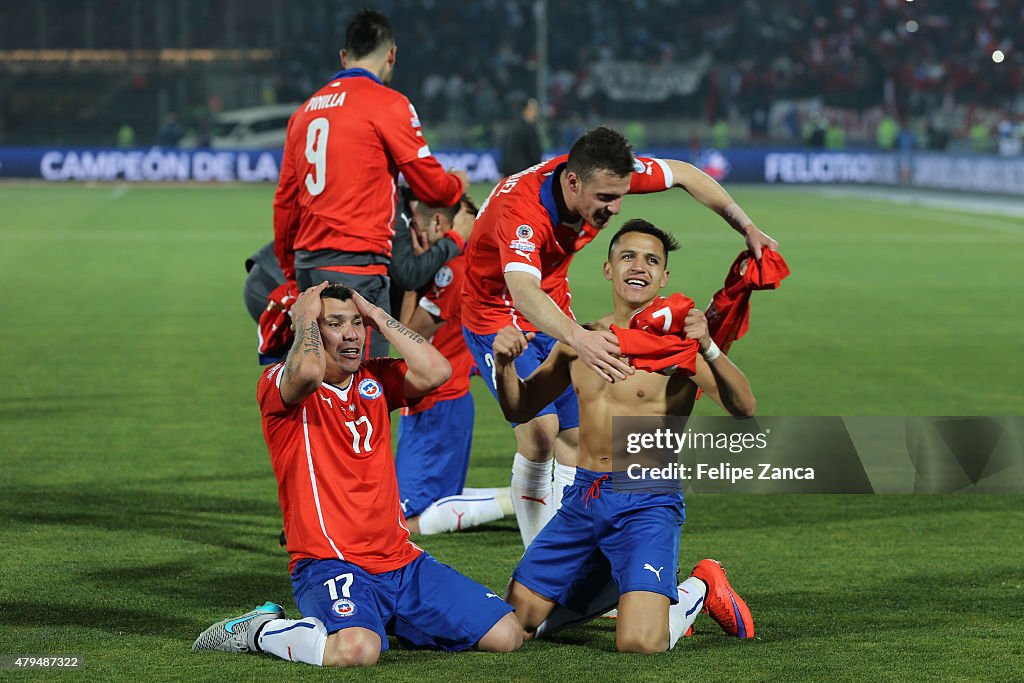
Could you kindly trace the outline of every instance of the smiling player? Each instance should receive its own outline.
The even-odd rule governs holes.
[[[528,636],[551,634],[556,622],[593,617],[618,604],[617,646],[620,651],[655,652],[670,649],[692,624],[702,606],[730,636],[753,638],[755,624],[745,603],[733,592],[720,565],[712,559],[699,562],[688,579],[676,585],[680,530],[685,516],[682,492],[678,481],[668,482],[659,490],[628,494],[614,489],[624,472],[612,472],[612,416],[690,415],[699,388],[734,416],[753,416],[756,402],[744,374],[713,344],[703,312],[691,308],[677,327],[685,339],[696,340],[701,357],[693,359],[692,376],[680,371],[669,375],[639,370],[626,379],[610,384],[589,370],[573,347],[559,342],[541,366],[523,381],[517,375],[513,360],[525,350],[531,336],[509,326],[497,333],[493,349],[499,400],[507,420],[526,421],[566,389],[575,390],[580,403],[579,460],[574,483],[564,490],[562,507],[533,541],[514,572],[507,596]],[[648,222],[636,219],[626,222],[611,241],[603,276],[612,283],[614,311],[591,327],[596,330],[629,329],[631,319],[645,311],[668,281],[667,254],[679,247],[672,237]],[[669,336],[658,345],[669,347]],[[601,491],[609,483],[613,490]]]
[[[624,195],[659,192],[678,186],[718,214],[743,237],[758,259],[764,246],[775,248],[777,243],[758,229],[720,184],[690,164],[676,160],[635,157],[627,140],[611,128],[599,127],[583,135],[565,155],[517,173],[499,182],[481,207],[467,250],[468,272],[463,294],[463,324],[467,343],[486,382],[495,396],[491,350],[496,332],[506,326],[537,334],[514,362],[520,376],[525,377],[542,363],[557,341],[573,348],[581,362],[605,381],[623,380],[633,372],[620,358],[617,340],[608,330],[588,330],[575,323],[567,274],[573,255],[589,243],[621,208]],[[573,482],[579,420],[576,398],[569,388],[525,423],[513,425],[517,448],[513,464],[512,495],[523,541],[526,546],[558,508],[562,487]],[[551,482],[551,457],[555,456],[555,488]]]

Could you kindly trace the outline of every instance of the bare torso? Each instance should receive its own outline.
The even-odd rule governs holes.
[[[612,469],[612,416],[644,416],[687,415],[691,413],[698,388],[685,374],[679,373],[669,376],[642,371],[637,371],[625,380],[612,383],[605,381],[581,362],[572,360],[570,370],[572,384],[578,399],[580,420],[578,466],[603,473]],[[589,328],[606,330],[612,322],[612,315],[607,315]],[[562,344],[561,352],[575,356],[572,349]]]

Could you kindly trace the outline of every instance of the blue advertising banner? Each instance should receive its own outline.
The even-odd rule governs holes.
[[[999,194],[1024,195],[1024,157],[1003,157],[930,153],[907,153],[848,150],[836,151],[785,148],[723,150],[707,149],[695,155],[685,148],[645,149],[644,155],[688,160],[720,182],[787,184],[857,184],[952,190]],[[82,148],[0,147],[0,179],[13,178],[41,179],[46,181],[127,182],[276,182],[281,158],[281,150],[209,150]],[[500,178],[496,150],[444,150],[434,153],[444,167],[466,170],[473,182],[495,182]]]
[[[147,149],[8,147],[0,149],[0,178],[42,179],[47,181],[130,182],[277,182],[282,150],[222,150],[200,149],[185,150],[154,148]],[[473,182],[493,182],[499,179],[495,152],[451,150],[434,154],[444,167],[465,169]]]

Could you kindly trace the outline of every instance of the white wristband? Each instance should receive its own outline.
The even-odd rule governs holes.
[[[712,340],[710,345],[706,351],[700,352],[705,361],[710,363],[718,358],[722,353],[720,349],[714,341]]]

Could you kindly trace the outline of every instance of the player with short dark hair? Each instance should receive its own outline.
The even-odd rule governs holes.
[[[400,504],[391,447],[389,411],[414,404],[447,380],[452,368],[429,342],[347,287],[324,282],[304,291],[290,309],[296,337],[285,361],[263,371],[256,392],[284,519],[294,597],[304,618],[290,621],[279,606],[269,602],[246,614],[214,624],[198,637],[193,649],[235,652],[265,652],[286,659],[324,666],[364,666],[374,664],[393,634],[409,646],[451,650],[512,651],[521,645],[521,631],[510,607],[488,589],[431,557],[411,541]],[[361,360],[367,325],[375,326],[404,357]]]
[[[303,104],[290,118],[274,205],[275,252],[286,278],[297,281],[300,291],[324,280],[352,286],[374,303],[389,311],[388,279],[397,193],[397,176],[401,172],[418,197],[433,206],[455,206],[469,182],[464,172],[446,173],[427,147],[416,111],[407,98],[387,86],[394,71],[397,47],[387,16],[372,10],[362,10],[353,16],[346,29],[346,46],[340,53],[343,68]],[[373,334],[370,343],[370,356],[387,356],[388,343],[381,335]]]
[[[474,364],[462,333],[461,314],[461,291],[465,276],[465,257],[460,255],[438,268],[406,324],[429,340],[452,364],[452,376],[445,384],[417,404],[403,409],[399,424],[396,454],[396,469],[403,508],[413,533],[432,534],[465,530],[512,514],[510,495],[507,488],[465,488],[471,450],[475,412],[474,401],[470,391],[470,376]],[[454,210],[432,208],[414,199],[410,204],[413,230],[425,244],[434,244],[452,229],[453,221],[472,220],[472,214],[456,214]]]
[[[649,235],[661,242],[665,255],[667,266],[668,254],[679,249],[680,245],[674,236],[649,222],[643,219],[636,218],[626,221],[618,231],[611,238],[608,249],[608,261],[611,261],[613,252],[616,248],[621,237],[628,233],[636,233]]]
[[[712,559],[699,562],[690,577],[677,586],[679,535],[685,515],[680,481],[659,481],[657,490],[638,491],[623,471],[612,471],[612,416],[690,415],[699,387],[734,416],[753,416],[756,402],[744,375],[711,341],[705,316],[680,294],[666,299],[657,296],[668,280],[668,254],[675,239],[646,221],[629,221],[615,237],[603,273],[612,286],[613,312],[596,322],[592,328],[620,335],[636,317],[645,315],[677,334],[655,337],[655,346],[668,347],[670,339],[691,347],[690,365],[673,368],[670,375],[639,370],[625,379],[610,384],[589,370],[573,347],[558,342],[546,360],[525,381],[517,375],[514,359],[525,350],[532,336],[508,325],[495,336],[493,351],[498,397],[507,420],[527,421],[566,389],[576,390],[580,404],[579,459],[574,483],[564,490],[562,507],[532,542],[514,572],[507,596],[528,636],[548,635],[561,626],[596,616],[618,605],[616,636],[619,651],[654,652],[670,649],[692,624],[702,606],[731,635],[746,638],[754,636],[754,623],[746,604],[734,593],[720,565]],[[690,303],[683,309],[676,302],[684,299]]]
[[[567,273],[574,254],[595,238],[621,208],[623,196],[682,188],[740,232],[759,259],[762,246],[776,247],[775,241],[760,231],[720,185],[693,165],[675,160],[633,156],[631,146],[621,134],[604,126],[585,133],[566,154],[524,170],[500,181],[482,205],[467,250],[469,269],[463,293],[463,321],[466,340],[486,382],[495,396],[491,351],[495,333],[507,325],[537,335],[515,362],[520,376],[527,376],[542,363],[559,340],[575,349],[581,362],[607,381],[621,381],[633,372],[621,359],[617,340],[608,330],[587,330],[575,322]],[[513,425],[517,449],[513,462],[512,495],[525,546],[557,509],[563,486],[572,483],[579,420],[575,394],[569,388],[528,423]],[[553,488],[551,473],[552,454],[556,460]]]

